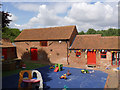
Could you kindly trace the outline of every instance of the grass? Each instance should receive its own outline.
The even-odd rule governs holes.
[[[29,62],[24,62],[26,65],[26,69],[24,70],[30,70],[42,67],[47,66],[42,64]],[[18,70],[6,71],[2,71],[2,77],[8,76],[19,73],[22,69],[16,69]]]

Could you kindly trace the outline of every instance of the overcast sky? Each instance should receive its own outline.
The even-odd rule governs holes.
[[[10,0],[6,0],[6,2],[4,2],[2,2],[3,5],[2,10],[10,12],[12,15],[13,16],[9,18],[13,20],[10,24],[10,27],[13,28],[19,28],[20,30],[24,29],[33,28],[39,28],[59,26],[72,25],[76,25],[79,32],[80,31],[86,31],[90,28],[95,28],[93,29],[99,30],[111,28],[118,28],[118,0],[96,0],[90,0],[88,3],[88,0],[80,1],[68,2],[42,2],[36,2],[35,0],[31,0],[35,2],[7,2]]]

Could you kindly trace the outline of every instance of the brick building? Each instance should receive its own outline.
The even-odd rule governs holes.
[[[118,62],[120,58],[120,48],[119,44],[120,40],[120,36],[102,36],[99,34],[91,34],[89,35],[77,35],[70,49],[69,50],[69,55],[68,53],[69,57],[68,60],[70,64],[78,65],[82,66],[89,65],[101,66],[103,67],[108,65],[113,66],[118,65]]]
[[[5,60],[17,58],[16,49],[16,48],[11,42],[9,39],[3,38],[2,40],[1,38],[0,48],[2,48],[2,56]]]
[[[68,50],[69,52],[68,48],[72,45],[72,43],[75,37],[78,33],[76,27],[77,26],[62,26],[60,27],[43,28],[35,29],[27,29],[23,30],[20,34],[15,40],[15,44],[17,48],[17,54],[18,58],[22,58],[24,59],[38,61],[42,62],[59,63],[67,63],[68,58],[67,54],[68,56]]]

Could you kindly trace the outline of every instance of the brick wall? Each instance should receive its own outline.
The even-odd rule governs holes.
[[[111,67],[111,52],[107,52],[106,55],[106,59],[105,59],[98,57],[100,58],[99,61],[100,65],[103,66],[110,65]],[[100,52],[99,55],[100,57]]]
[[[82,67],[87,65],[87,52],[82,51],[81,54],[81,56],[80,57],[76,57],[76,52],[75,54],[74,50],[71,50],[70,56],[69,56],[68,60],[71,65],[77,65],[78,67],[78,65]],[[107,52],[107,58],[105,59],[101,59],[100,56],[100,52],[96,52],[96,66],[100,66],[103,67],[107,65],[111,65],[111,52]],[[70,53],[70,50],[69,51]]]
[[[81,52],[81,56],[80,57],[76,57],[76,52],[75,54],[74,50],[71,50],[70,56],[69,56],[68,60],[71,65],[80,65],[81,67],[86,65],[87,63],[87,58],[85,57],[86,53],[85,52]]]
[[[41,50],[45,52],[47,57],[49,60],[49,62],[54,63],[63,63],[61,64],[66,63],[67,63],[67,45],[66,41],[62,41],[60,44],[59,41],[48,41],[48,46],[46,47],[40,46],[40,41],[32,42],[28,41],[26,42],[15,42],[15,44],[17,48],[17,54],[18,58],[21,58],[25,52],[30,52],[30,48],[32,47],[36,47],[38,49],[36,50]],[[41,61],[45,61],[45,58],[42,57],[46,56],[40,53],[38,53],[38,61],[43,62]],[[26,58],[30,60],[31,58],[30,54],[29,56],[28,54]]]

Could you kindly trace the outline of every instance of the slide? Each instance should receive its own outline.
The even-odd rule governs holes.
[[[59,67],[56,67],[54,71],[55,72],[57,72],[59,69]]]

